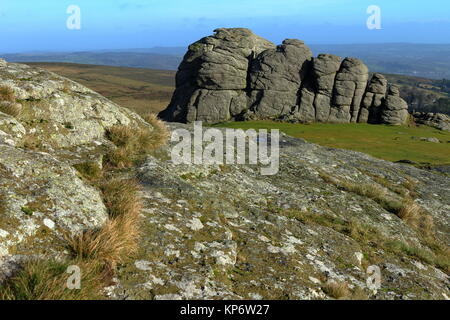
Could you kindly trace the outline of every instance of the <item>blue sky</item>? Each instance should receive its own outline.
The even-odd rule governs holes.
[[[450,1],[446,0],[251,0],[51,0],[0,0],[0,28],[2,36],[0,43],[0,52],[57,51],[135,48],[142,48],[158,46],[185,46],[204,36],[211,34],[213,29],[220,27],[250,27],[256,33],[277,43],[281,42],[284,38],[299,38],[311,43],[365,43],[398,42],[433,43],[450,43]],[[382,30],[368,30],[366,23],[369,16],[366,11],[369,5],[378,5],[381,9]],[[78,5],[81,10],[81,30],[67,30],[66,21],[69,16],[66,12],[69,5]]]

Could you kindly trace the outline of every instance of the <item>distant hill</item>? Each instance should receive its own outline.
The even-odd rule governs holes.
[[[344,57],[348,56],[362,59],[368,66],[371,71],[375,72],[405,75],[435,79],[450,79],[450,44],[399,44],[378,44],[328,45],[309,45],[315,55],[322,53],[329,53]]]
[[[83,64],[85,64],[140,68],[167,70],[176,70],[183,57],[169,54],[162,54],[146,52],[124,52],[120,51],[110,52],[100,52],[84,52],[62,53],[38,53],[16,54],[5,54],[0,56],[10,62],[57,62]]]
[[[309,45],[315,55],[322,53],[330,53],[345,57],[354,57],[362,59],[368,66],[371,71],[383,73],[397,74],[435,79],[450,79],[450,44],[399,44],[334,44]],[[11,62],[60,62],[141,68],[171,70],[177,69],[187,49],[183,47],[157,47],[153,48],[146,48],[111,50],[105,50],[89,52],[55,53],[2,54],[0,56]]]

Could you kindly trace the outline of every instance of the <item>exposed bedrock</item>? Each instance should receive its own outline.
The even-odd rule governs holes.
[[[249,29],[216,29],[214,35],[202,39],[191,45],[178,70],[176,81],[176,89],[169,107],[159,115],[166,121],[183,122],[203,121],[213,123],[231,120],[264,119],[280,119],[305,123],[319,122],[340,123],[382,123],[398,125],[405,124],[409,117],[406,102],[398,95],[398,88],[390,87],[383,75],[379,74],[370,75],[368,68],[361,60],[353,58],[342,58],[328,54],[321,54],[314,58],[310,49],[300,40],[288,39],[278,46],[254,34]]]

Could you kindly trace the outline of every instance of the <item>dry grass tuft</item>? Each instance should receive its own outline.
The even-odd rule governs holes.
[[[7,114],[13,117],[18,117],[21,113],[23,108],[21,104],[15,102],[5,101],[1,101],[0,104],[0,112]]]
[[[137,240],[139,236],[138,220],[128,217],[121,217],[113,220],[109,220],[100,230],[90,230],[76,236],[67,237],[66,240],[71,251],[74,256],[84,261],[102,262],[106,270],[114,270],[117,264],[124,262],[131,255],[137,252],[138,245]]]
[[[329,175],[325,173],[321,172],[320,177],[326,182],[334,185],[343,190],[365,197],[372,199],[388,211],[392,213],[397,213],[400,208],[402,207],[402,203],[392,198],[387,196],[385,189],[384,189],[377,184],[361,183],[357,183],[347,180],[341,180],[334,178]]]
[[[14,90],[10,87],[6,86],[0,86],[0,101],[16,102],[16,99]]]
[[[140,232],[140,212],[142,208],[142,203],[139,185],[133,180],[126,180],[110,179],[101,185],[105,204],[108,210],[110,219],[100,230],[90,230],[75,236],[69,235],[65,237],[69,248],[74,256],[83,260],[102,261],[108,269],[114,269],[118,263],[122,263],[124,260],[137,251]]]
[[[322,288],[325,293],[329,296],[335,299],[341,300],[346,299],[350,299],[352,295],[347,282],[342,282],[328,281]]]
[[[434,222],[432,216],[425,211],[421,206],[411,199],[405,199],[401,208],[397,211],[397,216],[410,226],[420,231],[424,236],[430,236],[434,234]]]
[[[417,182],[408,177],[406,177],[406,179],[402,184],[403,187],[408,190],[409,194],[409,196],[413,198],[417,198],[418,197],[417,190]]]
[[[112,142],[118,147],[129,147],[133,146],[136,142],[137,135],[140,134],[140,129],[133,128],[129,126],[121,125],[117,125],[108,129],[106,135],[108,139]]]
[[[129,179],[125,180],[115,179],[109,179],[101,184],[100,189],[102,190],[104,202],[112,219],[122,216],[133,217],[137,216],[142,208],[142,201],[140,195],[140,185],[134,180]]]
[[[0,194],[0,215],[4,214],[6,211],[6,206],[5,202],[6,202],[5,198],[7,198],[2,194]]]
[[[103,298],[100,293],[102,288],[103,274],[97,271],[96,266],[86,264],[79,262],[62,262],[51,260],[28,260],[14,276],[6,281],[0,288],[0,300],[97,300]],[[78,290],[71,290],[67,288],[67,281],[70,276],[67,272],[68,265],[77,265],[81,270],[81,288]]]
[[[149,128],[136,128],[128,126],[118,125],[109,128],[105,136],[118,147],[105,156],[105,162],[111,166],[120,169],[130,167],[134,162],[139,160],[152,151],[157,149],[166,144],[169,136],[169,132],[163,122],[157,119],[153,114],[147,117],[147,121],[153,125],[153,131]]]
[[[156,114],[151,113],[151,114],[146,115],[144,118],[145,121],[152,125],[154,129],[152,133],[152,137],[154,142],[154,147],[157,148],[164,146],[166,144],[170,137],[170,132],[169,130],[163,121],[158,118]]]
[[[134,159],[130,153],[126,148],[115,148],[117,149],[110,150],[104,157],[104,164],[106,167],[110,167],[120,169],[128,168],[132,166],[134,162]]]

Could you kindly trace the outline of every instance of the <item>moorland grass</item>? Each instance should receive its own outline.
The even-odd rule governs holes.
[[[46,260],[31,259],[22,264],[21,269],[11,278],[0,287],[0,300],[96,300],[103,299],[101,292],[104,274],[98,269],[98,265],[90,264],[86,264],[79,261],[68,261]],[[81,285],[80,289],[70,290],[67,285],[69,274],[65,273],[70,265],[76,265],[82,270],[81,277]]]
[[[239,128],[244,130],[251,129],[278,129],[288,135],[298,138],[302,138],[310,142],[327,147],[352,150],[365,153],[380,159],[391,161],[409,160],[421,164],[428,164],[435,165],[450,164],[450,132],[441,131],[427,126],[396,126],[361,124],[314,124],[306,125],[302,124],[284,123],[272,121],[251,121],[247,122],[230,122],[213,125],[219,127]],[[415,140],[411,137],[435,137],[442,141],[442,143],[433,143]]]
[[[175,71],[156,70],[120,67],[90,65],[66,63],[30,63],[30,65],[36,66],[51,71],[75,81],[97,92],[120,105],[128,108],[143,116],[150,112],[158,113],[168,106],[173,92],[175,88]]]

